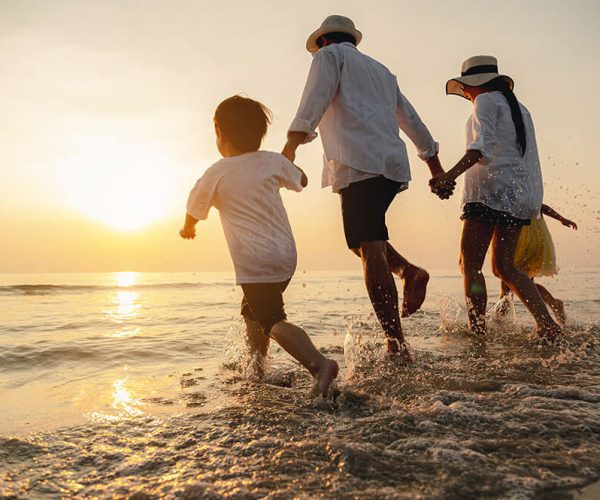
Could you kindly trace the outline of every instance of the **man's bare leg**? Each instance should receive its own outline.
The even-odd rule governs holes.
[[[360,251],[363,264],[366,287],[376,315],[388,340],[388,352],[392,354],[399,354],[403,361],[410,362],[410,355],[406,347],[402,331],[398,305],[398,295],[395,283],[387,261],[385,241],[362,242]]]
[[[318,351],[305,331],[297,326],[285,321],[279,321],[270,329],[270,336],[287,352],[304,366],[312,374],[315,381],[314,388],[315,393],[327,397],[331,383],[337,376],[339,369],[337,362],[324,356]]]
[[[263,379],[265,374],[267,356],[270,342],[270,338],[264,334],[262,326],[256,321],[243,315],[246,326],[246,344],[248,348],[250,358],[249,367],[252,373],[256,375],[259,379]]]
[[[390,271],[400,277],[403,282],[403,299],[401,317],[408,317],[419,309],[422,305],[425,299],[429,275],[427,271],[411,263],[396,250],[389,242],[385,242],[386,248],[386,258],[388,265]],[[361,257],[359,248],[351,250],[358,256]]]

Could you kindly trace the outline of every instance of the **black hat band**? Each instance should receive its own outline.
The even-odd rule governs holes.
[[[498,65],[479,65],[470,68],[466,71],[460,73],[462,77],[467,76],[478,74],[489,73],[498,73]]]

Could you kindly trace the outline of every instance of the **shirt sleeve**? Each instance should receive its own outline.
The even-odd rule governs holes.
[[[422,160],[426,160],[436,155],[439,151],[439,144],[435,142],[429,131],[411,104],[401,92],[397,86],[397,102],[396,117],[399,128],[404,132],[417,148],[418,155]]]
[[[481,94],[474,100],[474,107],[470,122],[472,139],[466,147],[466,151],[473,150],[481,151],[482,157],[479,162],[484,165],[488,164],[493,158],[493,151],[496,141],[496,126],[498,110],[497,103],[486,94]]]
[[[221,176],[214,166],[207,170],[203,176],[196,182],[189,195],[186,210],[190,215],[199,220],[206,220],[210,209],[214,204],[217,186],[221,178]]]
[[[312,141],[317,137],[316,129],[322,117],[337,91],[340,81],[342,58],[340,51],[333,45],[318,51],[314,56],[297,112],[288,132],[304,132],[308,134],[305,143]]]
[[[287,189],[299,192],[303,189],[301,182],[302,178],[302,173],[295,165],[282,155],[278,155],[280,158],[280,164],[281,166],[279,178],[280,187],[284,187]]]

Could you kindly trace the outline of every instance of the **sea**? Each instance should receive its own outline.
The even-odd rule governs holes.
[[[566,304],[567,322],[560,345],[544,345],[536,338],[531,317],[517,300],[505,317],[490,316],[486,342],[475,342],[467,332],[461,280],[457,270],[433,271],[424,308],[402,323],[416,362],[406,367],[385,358],[383,335],[373,315],[359,267],[351,272],[297,272],[284,296],[289,320],[305,329],[319,349],[340,363],[340,375],[330,398],[312,397],[310,375],[275,344],[271,346],[266,379],[258,380],[247,355],[239,309],[241,294],[230,273],[170,273],[0,274],[0,497],[5,498],[292,498],[549,498],[600,498],[600,269],[562,270],[556,278],[541,281]],[[497,280],[487,276],[491,307],[499,290]]]

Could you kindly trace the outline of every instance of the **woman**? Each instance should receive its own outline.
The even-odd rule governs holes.
[[[463,63],[461,77],[448,80],[445,93],[458,95],[470,100],[475,106],[467,124],[467,140],[466,153],[452,169],[430,180],[431,190],[442,197],[447,196],[457,178],[465,172],[465,182],[462,207],[461,263],[470,329],[477,334],[485,334],[485,320],[487,293],[482,268],[487,251],[491,243],[493,272],[521,299],[536,320],[538,333],[541,337],[552,340],[562,331],[549,313],[535,284],[514,265],[515,252],[521,228],[539,215],[543,196],[542,179],[533,123],[528,110],[518,102],[513,92],[514,83],[510,77],[498,73],[497,59],[490,56],[474,56]]]

